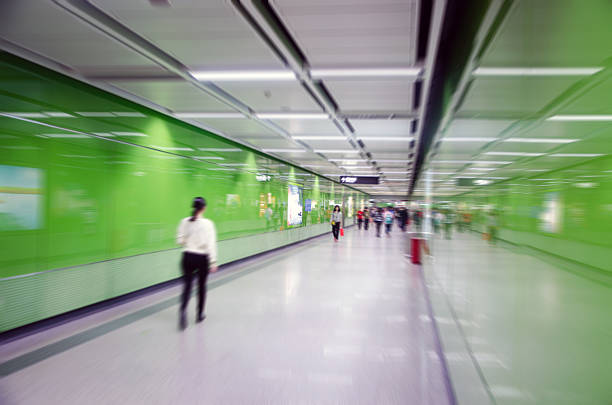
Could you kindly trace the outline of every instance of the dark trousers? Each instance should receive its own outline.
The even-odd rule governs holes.
[[[370,220],[366,219],[364,221],[364,230],[366,230],[367,231],[369,227],[369,221]]]
[[[377,235],[379,238],[381,234],[381,230],[382,222],[375,222],[376,226]]]
[[[333,237],[337,240],[339,236],[340,223],[334,223],[336,224],[332,225],[332,231]]]
[[[181,298],[181,304],[180,308],[183,313],[186,309],[187,305],[191,295],[192,282],[195,271],[198,277],[198,314],[203,315],[206,297],[206,283],[209,272],[209,260],[208,255],[204,255],[187,252],[183,252],[181,264],[183,275],[183,290]]]
[[[362,226],[363,220],[364,219],[358,219],[358,228],[360,231]]]
[[[389,234],[391,231],[392,227],[392,223],[386,223],[385,226],[386,229],[385,230],[386,234]]]

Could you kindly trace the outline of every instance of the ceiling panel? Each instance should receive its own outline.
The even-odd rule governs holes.
[[[586,2],[578,0],[519,0],[513,8],[502,28],[483,57],[482,66],[559,67],[581,67],[600,66],[604,59],[610,56],[610,41],[601,39],[610,38],[610,17],[612,13],[612,3],[608,0],[590,0]]]
[[[94,0],[95,4],[112,15],[127,26],[193,69],[246,69],[283,68],[282,64],[232,7],[230,1],[216,0],[172,0],[169,7],[154,7],[147,1],[103,0]]]
[[[413,82],[409,80],[363,80],[359,81],[353,80],[333,80],[325,79],[325,84],[330,91],[342,111],[365,111],[369,112],[390,111],[412,111]]]
[[[612,90],[612,78],[608,78],[608,79],[597,85],[564,108],[557,113],[561,114],[612,114],[612,104],[611,100]],[[608,34],[612,39],[612,31]],[[610,51],[612,55],[612,48]]]
[[[490,118],[520,118],[535,113],[543,108],[579,79],[575,77],[481,77],[474,80],[462,105],[458,112],[459,117]]]
[[[476,119],[455,119],[450,123],[444,137],[497,137],[500,133],[514,122],[513,120],[498,120]]]
[[[219,119],[197,119],[196,121],[200,122],[205,125],[216,129],[228,135],[243,138],[278,138],[278,134],[266,128],[261,124],[256,121],[245,118],[239,119],[228,119],[223,118]]]
[[[316,111],[320,109],[318,105],[313,99],[302,87],[297,80],[293,82],[269,82],[265,83],[257,82],[225,83],[217,84],[224,90],[258,112]]]
[[[334,125],[332,121],[328,119],[319,120],[311,119],[288,119],[286,120],[274,120],[275,124],[284,129],[292,135],[328,135],[332,134],[336,135],[340,135],[338,128]]]
[[[355,128],[357,137],[364,136],[406,136],[410,135],[410,126],[411,120],[405,119],[398,119],[388,120],[374,119],[370,120],[362,119],[351,119],[350,121],[353,127]]]
[[[115,70],[119,69],[134,72],[146,73],[163,72],[162,68],[111,38],[82,22],[51,1],[29,0],[2,0],[0,7],[0,37],[73,68],[78,71],[103,70],[108,69]]]
[[[313,67],[321,67],[354,65],[358,67],[375,65],[382,66],[410,66],[414,64],[417,23],[417,0],[408,0],[399,2],[395,0],[380,0],[373,2],[369,0],[277,0],[275,4],[281,16],[298,43],[302,48]]]
[[[175,111],[218,112],[226,112],[235,111],[228,106],[218,101],[213,97],[189,83],[182,81],[148,81],[123,81],[112,83],[114,85],[138,96]]]

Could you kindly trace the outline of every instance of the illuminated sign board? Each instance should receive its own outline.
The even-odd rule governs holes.
[[[340,182],[346,184],[379,184],[379,177],[377,176],[340,176]]]

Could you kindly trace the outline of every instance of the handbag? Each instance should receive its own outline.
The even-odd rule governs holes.
[[[340,236],[344,236],[344,230],[342,227],[340,230]]]

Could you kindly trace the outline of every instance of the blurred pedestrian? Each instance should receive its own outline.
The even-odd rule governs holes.
[[[343,216],[339,205],[335,205],[334,209],[331,216],[331,220],[332,232],[334,239],[335,242],[339,241],[338,240],[341,225]]]
[[[392,236],[390,234],[394,220],[394,217],[392,209],[388,208],[387,207],[384,214],[385,232],[388,237]]]
[[[178,244],[184,247],[181,264],[183,275],[183,288],[179,316],[179,325],[181,329],[185,329],[187,325],[186,310],[190,298],[194,272],[198,278],[198,301],[196,323],[205,320],[206,283],[209,272],[217,272],[217,249],[216,232],[214,224],[211,220],[202,217],[206,207],[206,201],[201,197],[196,197],[192,204],[192,216],[182,219],[179,225],[176,239]]]
[[[361,230],[364,218],[364,216],[363,209],[362,211],[361,209],[357,211],[358,227],[359,230]]]
[[[377,208],[374,212],[373,216],[373,220],[376,226],[376,232],[377,232],[376,236],[379,237],[381,236],[381,227],[384,219],[383,217],[382,208]]]

